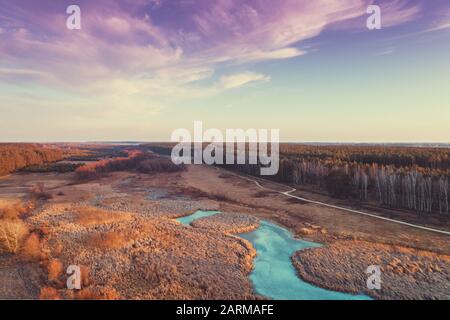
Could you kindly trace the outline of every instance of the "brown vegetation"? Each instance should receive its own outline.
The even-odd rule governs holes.
[[[254,230],[259,227],[259,219],[255,217],[249,215],[234,213],[221,212],[212,216],[201,218],[193,221],[191,225],[198,228],[202,228],[215,230],[220,232],[233,234],[246,233]]]
[[[0,209],[0,250],[11,253],[18,253],[19,251],[22,257],[28,260],[40,260],[45,256],[42,250],[40,236],[43,235],[44,230],[36,229],[30,230],[28,226],[23,220],[24,216],[30,209],[34,208],[34,204],[25,205],[21,202],[18,202],[10,206]]]
[[[176,165],[169,159],[160,157],[150,153],[134,150],[128,152],[128,157],[122,157],[111,159],[98,161],[98,162],[87,164],[79,168],[75,171],[78,179],[81,180],[90,180],[102,177],[109,172],[138,170],[138,172],[150,174],[150,173],[167,172],[172,172],[181,171],[185,169],[183,165]]]
[[[93,207],[85,207],[77,209],[77,223],[78,223],[86,227],[103,224],[130,219],[132,215],[128,213],[123,213],[113,212]]]
[[[53,195],[46,191],[45,188],[45,184],[40,182],[41,183],[37,183],[36,186],[35,186],[30,189],[30,194],[33,200],[49,200],[53,198]]]
[[[127,239],[121,234],[117,232],[107,232],[105,233],[97,233],[92,235],[88,240],[88,244],[104,249],[115,249],[123,247],[123,245],[127,243]]]
[[[28,228],[26,224],[22,220],[18,219],[0,219],[0,250],[4,252],[12,253],[16,253],[19,249],[24,239],[28,233]]]
[[[373,297],[381,299],[450,299],[450,285],[448,281],[450,266],[450,256],[440,255],[427,251],[392,245],[381,244],[355,240],[346,240],[337,242],[325,247],[297,251],[292,259],[301,277],[307,281],[326,288],[354,293],[359,293],[363,292]],[[366,270],[369,265],[379,265],[381,269],[381,290],[369,290],[366,283],[368,276]],[[415,287],[421,289],[411,290]]]
[[[7,206],[2,208],[0,208],[0,219],[7,219],[5,220],[16,219],[21,218],[23,214],[25,214],[28,210],[32,208],[33,207],[32,203],[27,206],[22,203],[24,202],[17,202],[12,205]]]
[[[51,282],[58,282],[60,279],[63,273],[63,265],[60,260],[56,259],[51,259],[48,264],[47,266],[48,276],[48,280]]]
[[[81,277],[81,285],[84,287],[86,287],[90,285],[91,284],[90,273],[90,272],[88,267],[84,265],[79,265],[80,269]]]
[[[116,290],[112,288],[85,288],[75,291],[70,291],[66,294],[68,299],[81,300],[120,300],[120,295]]]
[[[141,175],[137,169],[109,174],[101,181],[88,181],[82,184],[73,184],[73,174],[14,174],[2,181],[5,200],[13,198],[10,186],[21,186],[25,190],[36,181],[45,181],[55,195],[64,191],[65,197],[56,197],[50,202],[36,201],[37,208],[30,214],[19,207],[9,212],[1,211],[0,216],[13,220],[24,219],[30,230],[21,240],[21,248],[30,234],[35,234],[48,258],[40,263],[24,261],[7,254],[1,255],[2,259],[9,259],[10,268],[2,268],[0,259],[0,283],[11,283],[15,291],[0,290],[0,297],[87,299],[235,299],[254,298],[249,277],[255,252],[249,243],[217,231],[234,219],[213,222],[214,217],[196,221],[204,226],[185,227],[167,218],[177,217],[201,208],[229,212],[242,212],[282,224],[299,236],[303,231],[311,240],[331,245],[344,239],[357,239],[376,244],[389,242],[398,245],[411,245],[416,250],[424,249],[435,252],[430,265],[422,253],[416,262],[414,250],[408,256],[411,261],[390,252],[386,265],[400,280],[401,286],[396,287],[399,299],[415,295],[420,291],[425,293],[420,297],[434,298],[441,297],[445,282],[441,276],[445,271],[441,252],[448,253],[446,237],[382,221],[374,221],[367,217],[349,214],[311,204],[301,204],[297,201],[288,202],[285,197],[272,192],[263,192],[253,183],[226,173],[219,178],[223,170],[193,165],[189,170],[178,174]],[[356,278],[348,278],[347,273],[355,272],[348,261],[358,266],[368,260],[366,255],[359,255],[359,246],[350,246],[349,251],[335,259],[325,253],[309,261],[329,271],[339,269],[342,259],[345,272],[337,274],[336,290],[347,290],[345,281],[360,281]],[[77,264],[81,267],[82,290],[64,290],[65,277],[63,266]],[[167,196],[148,199],[149,188],[161,188],[167,191]],[[325,202],[332,200],[321,192],[312,194]],[[23,269],[32,270],[35,290],[28,285],[31,277]],[[311,277],[323,276],[320,271],[312,270]],[[263,185],[273,190],[275,184],[265,181]],[[383,256],[388,249],[380,246],[379,256]],[[212,208],[206,207],[204,203],[213,204]],[[245,226],[236,220],[236,226]]]
[[[61,298],[59,291],[52,287],[45,287],[40,290],[40,292],[39,299],[44,300],[60,300]]]
[[[58,148],[51,148],[36,144],[0,144],[0,176],[1,176],[32,165],[41,165],[46,163],[58,161],[64,158],[65,152]]]
[[[22,219],[22,216],[33,206],[26,206],[21,202],[17,202],[14,204],[0,209],[0,251],[11,253],[17,253],[21,247],[24,240],[29,232],[28,226],[26,224]]]
[[[35,233],[31,233],[24,242],[22,246],[21,253],[27,260],[40,260],[45,257],[44,253],[42,251],[42,245],[39,236]]]
[[[255,193],[254,197],[257,198],[264,198],[269,196],[273,194],[273,192],[267,191],[257,191],[259,192]]]
[[[47,164],[30,166],[23,169],[22,170],[23,172],[38,173],[44,173],[53,172],[62,173],[73,172],[78,168],[82,166],[84,164],[78,163],[49,163]]]

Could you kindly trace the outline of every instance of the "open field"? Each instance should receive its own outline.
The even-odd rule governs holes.
[[[20,257],[3,254],[0,258],[4,266],[0,281],[12,286],[2,286],[0,298],[39,298],[39,289],[48,286],[54,287],[61,298],[72,298],[71,293],[64,288],[62,272],[49,280],[47,273],[52,261],[59,261],[64,267],[73,264],[85,266],[89,273],[88,288],[94,298],[108,297],[107,293],[114,292],[114,296],[122,298],[147,299],[254,298],[247,276],[252,267],[253,248],[245,241],[208,228],[195,228],[182,226],[171,218],[188,214],[198,209],[218,208],[218,203],[214,201],[189,199],[185,196],[184,200],[166,199],[159,201],[146,200],[152,187],[156,185],[171,190],[170,186],[178,176],[160,177],[126,173],[118,173],[94,182],[74,185],[70,183],[72,178],[70,174],[40,174],[39,180],[34,173],[31,181],[27,175],[13,174],[3,180],[25,189],[32,180],[50,185],[53,194],[62,194],[40,205],[25,220],[34,230],[44,230],[42,237],[42,248],[45,258],[33,263],[33,273],[23,272],[17,266],[26,265],[29,270],[31,264],[21,261]],[[0,189],[0,196],[10,198],[12,194],[9,188]],[[31,281],[32,286],[23,285]]]
[[[29,172],[13,173],[0,178],[0,210],[15,205],[28,230],[15,253],[0,253],[0,282],[9,284],[0,288],[0,298],[125,299],[247,299],[258,298],[249,279],[256,251],[249,242],[234,235],[257,229],[261,218],[288,228],[296,237],[324,244],[321,248],[297,251],[291,259],[300,277],[315,285],[337,291],[366,294],[379,299],[403,298],[442,299],[450,297],[450,243],[447,235],[426,231],[287,197],[281,193],[292,189],[288,186],[265,180],[254,181],[245,176],[207,165],[187,166],[186,170],[155,173],[156,168],[173,171],[173,167],[164,164],[167,159],[130,152],[128,156],[112,161],[99,160],[81,168],[82,176],[75,172]],[[444,217],[423,219],[407,212],[365,206],[364,211],[421,223],[444,230],[450,230],[450,221]],[[330,204],[360,209],[357,202],[334,199],[321,192],[302,188],[291,193],[297,196]],[[376,291],[365,289],[365,269],[370,265],[380,265],[383,271],[383,289]],[[83,289],[78,292],[65,288],[65,270],[70,265],[82,266]],[[174,219],[198,210],[220,210],[219,214],[194,221],[190,227],[182,225]]]

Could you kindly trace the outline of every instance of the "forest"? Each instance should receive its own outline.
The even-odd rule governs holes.
[[[5,175],[23,168],[30,166],[41,165],[62,160],[67,155],[67,151],[64,150],[55,146],[49,146],[37,144],[2,143],[4,144],[0,144],[0,176]]]
[[[283,143],[280,146],[280,164],[278,173],[274,176],[264,177],[272,180],[296,186],[304,186],[326,192],[333,197],[338,198],[351,199],[364,202],[375,202],[381,206],[393,208],[406,209],[420,213],[428,213],[432,212],[449,215],[450,148],[379,145],[323,145]],[[259,176],[261,165],[239,164],[220,165],[228,169],[239,171],[250,175]],[[170,154],[171,144],[160,143],[147,146],[156,153]],[[249,146],[247,146],[247,159]]]
[[[185,170],[185,165],[175,165],[169,158],[161,157],[153,153],[145,152],[138,149],[133,150],[128,150],[124,151],[127,155],[123,157],[119,157],[107,159],[103,159],[95,162],[85,164],[77,168],[75,172],[77,179],[82,181],[87,180],[91,180],[100,178],[106,175],[110,172],[125,171],[137,171],[137,172],[149,174],[161,172],[173,172]]]
[[[385,146],[381,145],[369,146],[335,145],[322,145],[280,144],[280,167],[277,175],[270,178],[274,180],[293,185],[308,185],[325,190],[332,196],[339,198],[349,198],[364,201],[376,201],[379,205],[394,208],[407,209],[419,212],[437,212],[441,214],[449,214],[449,196],[450,154],[449,148],[403,147]],[[256,166],[246,165],[234,165],[233,169],[254,175],[260,172]]]

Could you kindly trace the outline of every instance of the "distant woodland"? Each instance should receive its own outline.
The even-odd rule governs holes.
[[[141,151],[139,147],[135,147],[130,150],[125,146],[80,145],[70,146],[62,144],[47,145],[35,144],[6,144],[0,144],[0,176],[20,170],[26,172],[56,172],[60,173],[71,172],[75,172],[75,176],[80,180],[93,179],[101,177],[110,172],[135,170],[142,173],[171,172],[184,170],[184,165],[174,165],[169,158],[161,157],[155,154]],[[61,160],[68,160],[64,163],[57,163]],[[75,161],[78,163],[70,163],[70,161]]]
[[[420,213],[436,212],[442,214],[449,214],[450,148],[417,147],[373,145],[313,145],[284,143],[280,145],[280,167],[277,175],[263,177],[295,186],[304,186],[323,191],[336,198],[354,199],[358,201],[375,202],[381,206],[411,210]],[[242,164],[233,165],[222,165],[228,169],[240,171],[250,175],[259,176],[261,165]],[[169,154],[172,145],[160,143],[148,146],[155,152]]]
[[[0,144],[0,176],[4,175],[29,166],[37,165],[41,165],[61,160],[65,157],[65,151],[59,148],[51,146],[48,147],[44,145],[34,144],[10,144],[6,143],[4,144]]]
[[[140,150],[136,149],[127,151],[126,152],[127,156],[100,160],[95,162],[86,164],[76,169],[75,172],[77,179],[82,181],[96,179],[100,178],[111,172],[124,171],[135,171],[148,174],[163,172],[173,172],[186,170],[184,165],[176,165],[168,158],[159,156],[153,153],[143,152]]]
[[[292,144],[281,144],[280,149],[280,168],[278,174],[271,178],[277,181],[294,185],[310,185],[325,190],[331,195],[337,198],[351,198],[363,201],[375,201],[382,206],[407,209],[420,212],[438,212],[442,214],[449,214],[449,196],[450,152],[449,148],[431,148],[376,146],[319,146]],[[234,165],[234,169],[257,176],[260,166],[251,165]]]
[[[449,200],[450,148],[375,146],[281,144],[280,149],[280,166],[277,174],[266,178],[295,186],[304,186],[323,191],[336,198],[352,199],[367,202],[375,202],[381,206],[404,209],[425,213],[433,212],[450,215]],[[80,179],[93,177],[107,172],[125,170],[135,170],[148,173],[177,171],[185,168],[173,165],[168,158],[155,157],[144,151],[149,149],[157,153],[170,154],[172,144],[154,144],[139,147],[142,151],[127,152],[122,148],[97,149],[89,157],[96,157],[103,160],[95,163],[73,168],[69,171],[75,170]],[[0,144],[0,175],[4,175],[21,169],[59,161],[65,158],[78,160],[88,157],[86,153],[55,145],[25,144]],[[222,166],[258,177],[261,165],[235,164]],[[111,158],[105,159],[106,154]]]

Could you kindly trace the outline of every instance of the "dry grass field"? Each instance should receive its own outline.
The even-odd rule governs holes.
[[[355,277],[355,271],[372,264],[381,264],[386,272],[386,290],[365,293],[379,299],[402,298],[449,298],[448,281],[450,266],[450,248],[447,236],[394,224],[315,205],[289,200],[277,193],[262,191],[253,183],[216,168],[204,166],[190,166],[183,172],[146,174],[131,172],[113,172],[102,178],[86,182],[76,182],[72,173],[44,173],[12,174],[0,179],[0,204],[4,211],[16,203],[23,203],[22,212],[12,219],[5,218],[13,234],[16,242],[9,242],[15,249],[5,249],[5,240],[0,258],[0,282],[7,285],[0,287],[0,298],[63,299],[247,299],[256,297],[248,276],[253,267],[253,258],[256,252],[250,243],[232,234],[257,228],[259,219],[271,220],[291,230],[297,237],[322,243],[324,247],[297,252],[292,259],[301,277],[314,284],[339,291],[354,292],[361,290],[361,276]],[[82,266],[83,290],[74,292],[65,288],[67,276],[65,271],[70,264]],[[194,212],[199,209],[223,211],[219,215],[198,220],[191,226],[182,225],[174,219]],[[30,191],[39,182],[52,197],[34,200]]]

